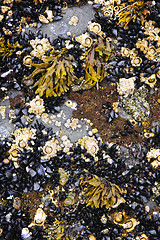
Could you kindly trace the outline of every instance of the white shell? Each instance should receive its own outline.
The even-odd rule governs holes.
[[[101,32],[101,25],[97,23],[93,22],[89,22],[88,25],[89,23],[88,27],[89,31],[90,31],[96,34],[100,34]]]
[[[34,224],[37,225],[41,225],[42,226],[43,225],[45,221],[47,216],[42,209],[43,208],[38,208],[35,215],[34,220]]]
[[[127,79],[125,78],[121,78],[119,79],[119,83],[117,87],[117,91],[119,92],[119,95],[124,95],[128,96],[128,95],[133,93],[134,91],[135,86],[134,81],[137,79],[134,77],[132,77]]]
[[[81,47],[86,47],[86,48],[91,46],[93,41],[89,34],[89,33],[86,32],[86,33],[79,36],[75,38],[77,42],[81,43]]]
[[[21,234],[22,239],[25,240],[31,240],[32,238],[28,228],[23,228]]]
[[[30,100],[29,106],[30,104],[29,113],[33,113],[39,115],[40,115],[45,111],[44,102],[42,98],[39,98],[39,96],[35,96],[37,97],[35,98],[31,101]]]

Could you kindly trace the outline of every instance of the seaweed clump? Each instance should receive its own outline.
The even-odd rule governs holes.
[[[88,85],[93,86],[97,83],[102,81],[106,76],[105,65],[112,55],[112,52],[114,48],[112,44],[108,41],[106,40],[105,44],[103,40],[103,39],[99,37],[92,45],[89,49],[85,54],[86,59],[85,68],[85,80],[84,84],[90,84]]]
[[[14,43],[10,43],[8,39],[7,44],[5,41],[4,37],[1,37],[0,40],[0,57],[9,56],[11,56],[14,49],[16,49],[18,46],[19,48],[22,47],[18,45],[18,42]]]
[[[131,0],[127,1],[132,4],[125,5],[124,8],[121,9],[118,14],[119,19],[118,20],[118,24],[120,24],[125,27],[126,27],[132,19],[133,22],[138,18],[141,22],[143,25],[144,21],[148,14],[150,14],[150,11],[148,10],[147,9],[148,4],[145,1],[141,0],[135,1]]]
[[[81,180],[81,184],[85,185],[84,186],[84,194],[83,194],[86,199],[86,203],[88,207],[89,206],[97,208],[105,206],[108,209],[112,207],[112,208],[116,208],[120,203],[124,203],[125,201],[123,197],[121,195],[122,191],[121,190],[117,185],[110,182],[104,178],[99,178],[98,176],[94,175],[92,176],[94,177],[88,177],[86,178],[82,177]]]
[[[72,86],[77,78],[74,73],[74,61],[75,61],[74,57],[70,54],[68,52],[66,48],[64,48],[60,51],[53,49],[52,49],[49,56],[43,55],[41,59],[42,59],[42,63],[35,64],[32,60],[30,63],[31,66],[35,67],[35,69],[32,73],[31,75],[32,79],[36,76],[42,75],[35,83],[33,87],[37,87],[37,89],[35,93],[39,95],[39,97],[43,96],[45,93],[47,98],[50,97],[54,96],[55,97],[60,96],[69,90],[69,87]]]

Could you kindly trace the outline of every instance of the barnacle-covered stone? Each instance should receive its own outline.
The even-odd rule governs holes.
[[[126,98],[125,96],[121,98],[122,105],[124,109],[125,110],[137,121],[142,121],[140,120],[146,121],[150,114],[150,106],[146,99],[148,93],[148,89],[144,86],[141,86],[136,92],[130,96],[129,96]]]
[[[82,148],[82,149],[86,149],[88,153],[92,155],[93,156],[95,156],[98,152],[99,148],[98,143],[98,141],[93,137],[84,136],[83,138],[78,140],[77,145],[80,144]]]
[[[75,38],[77,42],[79,42],[81,45],[81,47],[88,48],[92,45],[93,41],[89,34],[90,33],[87,33],[83,34]]]
[[[59,144],[58,140],[57,140],[53,138],[53,139],[47,141],[43,147],[42,149],[44,154],[45,155],[41,158],[45,159],[49,159],[48,160],[52,157],[56,156],[57,152],[58,151],[62,148],[59,146]]]
[[[37,95],[34,99],[29,102],[29,105],[30,107],[28,111],[29,113],[33,113],[39,115],[40,115],[44,112],[45,112],[44,102],[43,99],[38,96]]]
[[[51,49],[52,49],[52,47],[47,38],[44,38],[40,39],[36,38],[35,40],[31,40],[30,43],[33,48],[33,51],[30,52],[30,55],[40,58],[45,54],[45,52]]]
[[[89,31],[94,33],[98,35],[100,35],[102,33],[101,30],[101,25],[95,22],[88,22],[88,27]]]
[[[120,78],[119,81],[117,88],[118,93],[121,95],[123,95],[128,96],[128,95],[133,93],[135,88],[135,84],[134,83],[136,79],[135,77],[132,77],[127,79],[125,78]]]

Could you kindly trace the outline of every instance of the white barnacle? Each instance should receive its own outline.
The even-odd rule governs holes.
[[[40,58],[42,58],[43,54],[44,55],[46,51],[50,50],[52,47],[47,38],[40,39],[36,38],[35,39],[34,41],[33,38],[30,42],[30,43],[33,48],[33,52],[32,50],[30,54],[33,56]]]
[[[33,113],[39,115],[40,115],[45,111],[44,102],[42,98],[39,98],[39,96],[35,96],[37,97],[35,98],[31,101],[30,100],[29,107],[30,105],[29,112],[29,113]]]
[[[94,40],[90,37],[89,33],[86,32],[86,33],[79,36],[75,38],[77,42],[78,42],[82,45],[79,46],[83,48],[88,48],[92,45],[93,41]]]
[[[30,55],[26,55],[23,59],[23,64],[28,67],[31,67],[32,59],[31,61],[31,56]]]
[[[61,149],[59,145],[58,140],[57,140],[53,138],[53,139],[50,140],[46,142],[42,149],[44,154],[43,158],[42,156],[43,160],[45,158],[50,159],[52,157],[56,156],[58,150],[59,151]]]
[[[92,137],[84,136],[83,138],[78,140],[77,145],[80,144],[83,150],[85,147],[87,151],[90,155],[95,156],[97,153],[99,149],[98,142],[94,137]]]
[[[22,239],[25,240],[31,240],[32,239],[31,234],[28,228],[22,228],[21,235]]]
[[[88,22],[88,27],[89,31],[94,33],[98,35],[100,35],[102,33],[101,30],[101,25],[95,22]]]
[[[45,221],[47,216],[41,207],[39,207],[36,212],[34,218],[33,222],[27,227],[31,227],[36,225],[39,226],[44,226]]]

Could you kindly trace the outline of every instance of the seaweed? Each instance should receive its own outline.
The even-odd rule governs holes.
[[[94,177],[82,177],[81,179],[81,183],[84,187],[83,192],[84,190],[84,195],[87,206],[89,206],[97,208],[105,206],[108,210],[110,207],[114,208],[116,207],[121,203],[126,201],[121,196],[122,191],[121,190],[117,185],[110,182],[104,178],[99,178],[98,176],[94,175],[92,176]]]
[[[84,84],[88,84],[92,86],[93,86],[97,83],[102,81],[105,77],[107,73],[105,71],[105,65],[107,61],[108,61],[112,54],[112,52],[114,48],[112,44],[110,42],[106,41],[105,45],[103,39],[99,37],[92,45],[90,49],[85,53],[86,60],[85,73],[85,80]]]
[[[5,39],[6,38],[2,37],[0,39],[0,57],[9,56],[11,56],[13,52],[13,50],[17,48],[17,47],[21,48],[21,46],[17,43],[19,42],[14,43],[10,43],[9,40],[6,42],[5,43]]]
[[[141,23],[143,24],[145,19],[150,12],[150,11],[146,9],[149,5],[143,0],[139,0],[135,2],[136,1],[131,0],[127,1],[132,4],[129,4],[121,9],[120,10],[118,13],[118,18],[119,16],[118,23],[125,27],[128,25],[131,20],[135,21],[137,18],[140,19]]]
[[[55,97],[60,96],[69,90],[69,87],[72,86],[77,78],[74,73],[74,61],[75,61],[74,57],[70,54],[68,52],[66,48],[64,48],[60,51],[52,49],[50,53],[50,56],[43,55],[42,58],[42,63],[35,64],[32,60],[31,65],[31,66],[35,67],[35,69],[32,73],[31,75],[32,79],[36,76],[42,75],[35,83],[33,87],[37,87],[35,93],[39,95],[39,97],[43,96],[45,93],[47,98],[50,97],[54,96]]]

